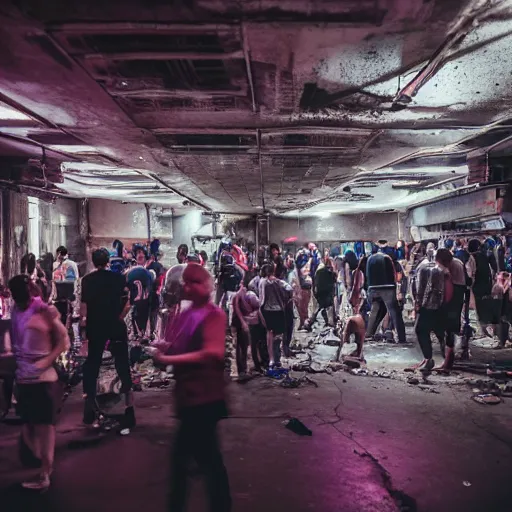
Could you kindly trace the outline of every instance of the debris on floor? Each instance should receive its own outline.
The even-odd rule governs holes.
[[[492,394],[480,394],[472,396],[474,397],[471,398],[476,402],[480,404],[489,405],[496,405],[501,403],[502,401],[500,397]]]
[[[299,435],[304,436],[312,436],[313,432],[300,421],[296,418],[292,418],[284,423],[286,428]]]

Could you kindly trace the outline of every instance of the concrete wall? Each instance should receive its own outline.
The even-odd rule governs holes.
[[[80,200],[68,199],[63,199],[59,198],[52,202],[39,201],[39,228],[40,238],[39,255],[41,256],[47,253],[55,254],[56,247],[63,245],[67,248],[70,258],[77,262],[82,272],[85,270],[86,260],[85,239],[81,238],[79,213],[80,211]]]
[[[280,243],[288,237],[297,237],[299,242],[311,241],[315,242],[326,241],[344,241],[367,240],[372,241],[384,238],[395,242],[399,237],[399,219],[396,213],[379,214],[375,213],[353,215],[333,215],[327,218],[311,217],[301,219],[277,218],[270,218],[270,242]]]
[[[48,253],[54,255],[57,247],[63,245],[67,247],[71,258],[79,264],[81,272],[85,271],[86,252],[85,241],[80,228],[80,201],[70,199],[36,200],[37,207],[34,215],[29,222],[29,196],[10,190],[3,190],[1,195],[2,201],[2,235],[1,240],[2,276],[5,281],[20,271],[21,258],[29,251],[33,252],[37,257],[41,257]],[[29,245],[29,233],[30,223],[38,233],[38,246]]]
[[[128,249],[135,243],[146,243],[148,238],[148,227],[147,212],[144,204],[126,203],[100,199],[90,199],[88,206],[88,214],[90,234],[90,244],[91,248],[102,247],[111,248],[114,240],[119,238]],[[173,224],[171,210],[159,207],[150,207],[150,221],[151,239],[158,238],[161,243],[161,250],[164,254],[161,262],[165,265],[170,265],[173,254],[172,246],[173,230]]]

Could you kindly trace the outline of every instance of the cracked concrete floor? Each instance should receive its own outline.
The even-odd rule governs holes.
[[[235,511],[253,512],[265,510],[380,512],[404,510],[427,512],[463,510],[467,512],[509,512],[512,508],[512,489],[509,483],[512,470],[512,398],[497,406],[478,405],[470,400],[470,390],[464,387],[439,386],[440,394],[430,394],[399,381],[351,375],[341,372],[332,376],[321,374],[312,376],[319,386],[304,386],[297,389],[284,389],[274,381],[261,377],[244,384],[230,383],[232,417],[221,425],[223,449],[230,477]],[[69,443],[85,436],[80,426],[81,395],[76,391],[66,403],[59,427],[57,460],[53,489],[41,496],[26,494],[17,485],[25,475],[17,463],[15,442],[19,426],[0,425],[0,509],[4,512],[42,510],[84,512],[132,512],[144,510],[165,511],[169,445],[175,422],[171,415],[171,398],[168,390],[151,389],[137,394],[138,426],[128,438],[110,436],[86,447],[71,449]],[[299,418],[313,430],[313,437],[300,437],[284,428],[283,420],[290,416]],[[191,488],[189,512],[206,510],[202,485],[196,475]]]

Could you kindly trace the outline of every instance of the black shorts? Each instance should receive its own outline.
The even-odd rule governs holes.
[[[30,384],[17,384],[18,396],[18,410],[23,423],[34,425],[55,425],[57,420],[57,416],[61,406],[62,385],[57,381],[55,382],[45,382]]]
[[[285,323],[285,315],[283,311],[271,311],[263,310],[262,312],[264,317],[267,329],[275,334],[284,334],[286,326]]]

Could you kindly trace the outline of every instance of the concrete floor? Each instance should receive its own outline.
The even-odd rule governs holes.
[[[235,511],[256,512],[267,510],[336,512],[447,511],[484,512],[510,512],[512,508],[512,398],[497,406],[479,405],[470,400],[471,390],[465,386],[438,385],[439,394],[429,393],[398,380],[358,376],[339,372],[332,375],[320,374],[312,376],[319,388],[310,385],[286,390],[276,382],[262,376],[244,384],[231,383],[229,387],[232,416],[221,425],[223,449],[231,483]],[[87,436],[81,426],[81,402],[78,390],[67,400],[58,429],[58,450],[52,490],[40,496],[22,491],[18,485],[27,473],[20,469],[16,456],[17,426],[0,424],[0,511],[5,512],[30,511],[116,512],[165,511],[169,447],[175,425],[171,410],[171,397],[168,390],[150,389],[137,394],[138,427],[127,437],[107,436],[99,442],[77,448],[73,442]],[[206,510],[200,478],[194,475],[189,508],[191,512]],[[284,428],[283,420],[296,416],[313,430],[313,437],[301,437]]]

